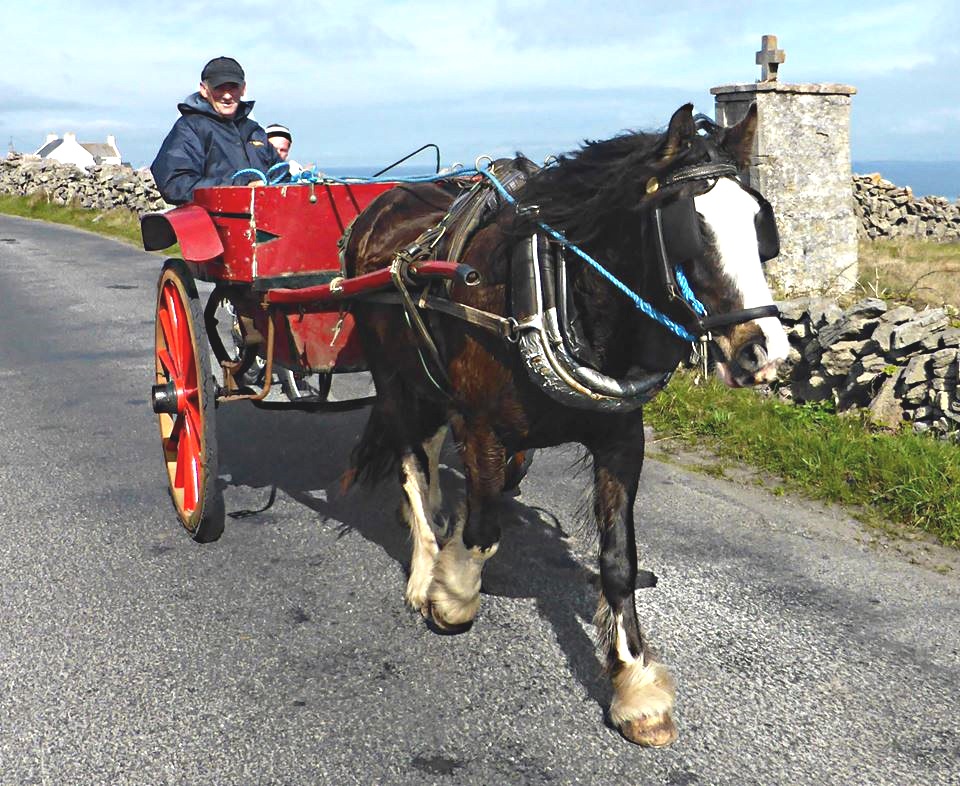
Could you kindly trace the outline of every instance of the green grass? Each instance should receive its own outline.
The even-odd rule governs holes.
[[[142,247],[140,233],[139,219],[135,211],[119,208],[103,211],[93,210],[76,206],[61,206],[49,202],[45,194],[39,193],[28,196],[0,195],[0,213],[67,225],[90,231]]]
[[[912,239],[860,241],[857,296],[874,296],[901,303],[907,303],[917,308],[960,305],[960,243],[941,243]]]
[[[780,477],[788,489],[821,500],[859,508],[867,520],[892,522],[932,534],[948,545],[960,546],[960,446],[907,431],[897,434],[875,431],[857,417],[838,416],[825,406],[795,405],[759,396],[752,390],[732,390],[713,380],[696,386],[693,373],[680,373],[645,409],[646,420],[660,436],[673,436],[682,442],[704,446],[720,456],[752,465]]]

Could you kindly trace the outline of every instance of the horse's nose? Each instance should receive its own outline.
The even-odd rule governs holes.
[[[738,352],[735,358],[737,365],[744,371],[747,376],[752,378],[754,382],[770,381],[776,375],[776,363],[770,362],[765,342],[762,338],[748,342]]]

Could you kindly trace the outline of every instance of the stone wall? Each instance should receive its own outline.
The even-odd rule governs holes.
[[[128,166],[102,165],[86,170],[33,156],[15,154],[0,160],[0,194],[27,195],[42,192],[54,203],[63,205],[74,202],[82,207],[99,210],[121,207],[140,213],[162,210],[171,207],[162,200],[148,168],[134,170]],[[905,237],[948,242],[960,242],[960,205],[938,196],[914,197],[909,187],[899,187],[876,174],[863,175],[853,174],[853,210],[857,218],[860,236],[872,239]]]
[[[62,205],[73,204],[96,210],[123,208],[139,213],[161,210],[169,207],[160,196],[149,169],[135,170],[128,166],[102,165],[85,170],[75,166],[33,156],[12,155],[0,160],[0,194],[28,195],[43,192],[52,203]]]
[[[865,409],[874,424],[896,429],[907,423],[916,431],[955,436],[960,424],[960,401],[956,400],[960,346],[960,329],[953,326],[953,316],[942,308],[918,311],[908,306],[891,307],[880,299],[866,299],[843,311],[830,299],[804,298],[780,303],[782,321],[790,339],[791,353],[787,363],[781,368],[778,386],[779,396],[799,403],[833,401],[839,411]]]
[[[854,209],[859,221],[859,235],[870,239],[887,238],[912,238],[945,242],[960,242],[960,203],[952,203],[942,196],[928,196],[916,198],[909,187],[900,187],[885,179],[878,173],[865,175],[853,174]]]

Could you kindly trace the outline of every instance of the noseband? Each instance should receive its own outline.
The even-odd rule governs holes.
[[[780,317],[779,308],[774,304],[710,315],[693,293],[680,267],[681,262],[698,256],[703,252],[704,243],[700,230],[699,218],[693,196],[678,196],[654,208],[652,219],[658,259],[658,271],[669,301],[681,304],[689,314],[689,332],[697,337],[709,339],[711,329],[744,323],[764,317]],[[708,162],[678,169],[665,178],[662,185],[667,186],[689,182],[707,184],[723,177],[731,178],[758,202],[760,210],[755,219],[760,257],[763,263],[779,254],[779,240],[772,205],[758,192],[740,183],[737,169],[732,163]],[[647,185],[648,193],[658,190],[661,184],[652,178]]]

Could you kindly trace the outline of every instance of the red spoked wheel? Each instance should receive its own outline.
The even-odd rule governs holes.
[[[163,453],[169,482],[169,491],[179,520],[196,541],[205,542],[216,540],[222,533],[224,525],[223,498],[217,484],[218,467],[215,428],[216,388],[205,343],[201,348],[198,338],[202,337],[203,316],[195,284],[189,271],[180,260],[170,259],[165,264],[158,283],[155,338],[156,384],[153,388],[153,407],[158,416]]]

